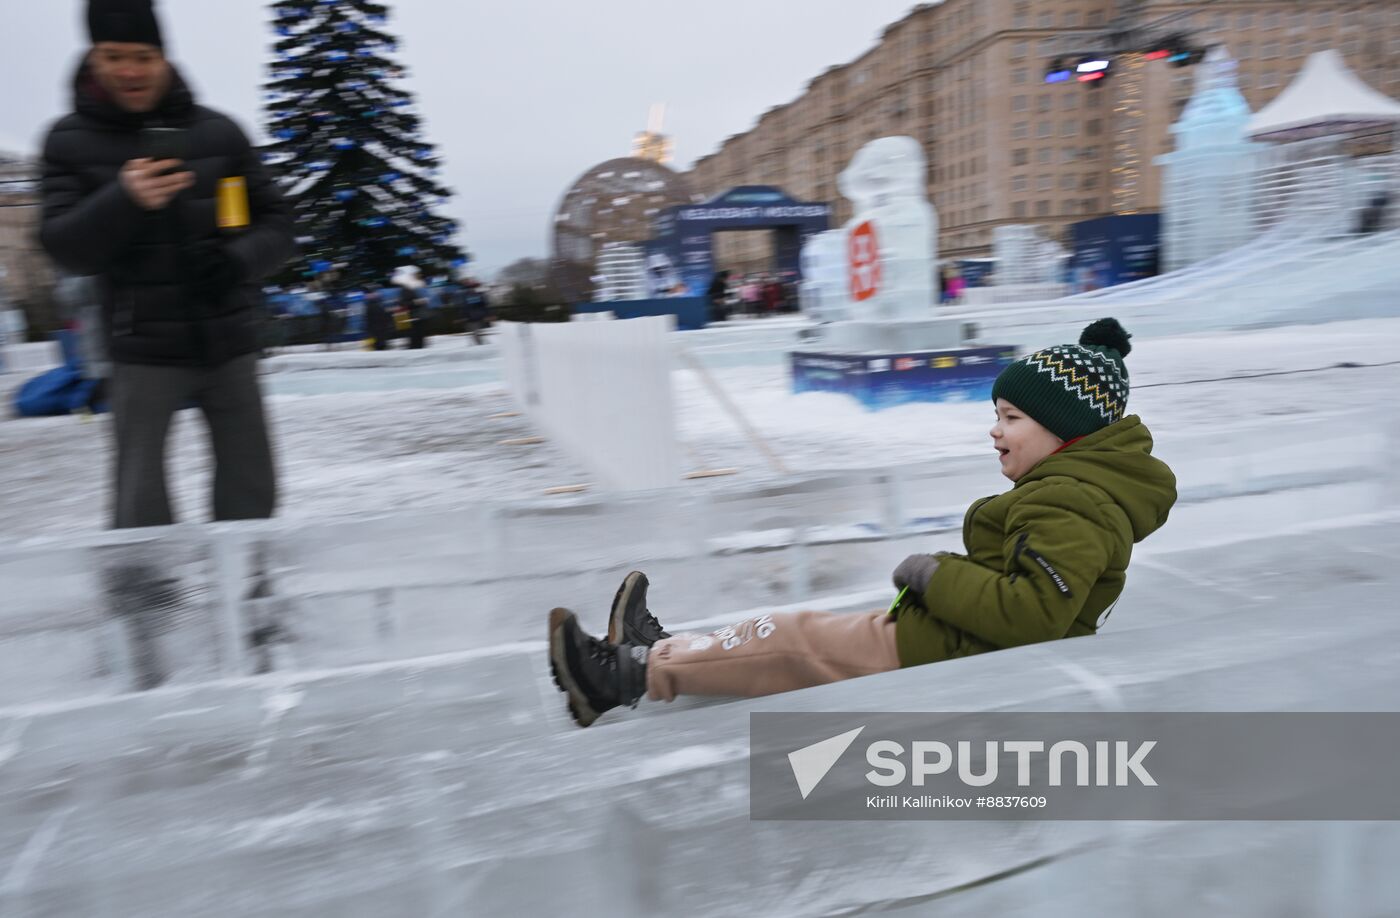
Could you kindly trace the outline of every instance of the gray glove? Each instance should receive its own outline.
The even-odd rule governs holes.
[[[922,601],[931,579],[939,565],[939,556],[931,554],[915,554],[907,557],[897,566],[893,573],[893,582],[897,589],[908,588],[917,597],[917,601],[922,605]]]

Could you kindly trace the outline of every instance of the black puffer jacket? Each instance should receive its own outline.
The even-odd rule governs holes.
[[[278,269],[294,251],[294,230],[290,212],[245,135],[230,118],[195,104],[189,88],[176,72],[171,89],[155,111],[138,115],[123,111],[108,98],[83,64],[75,78],[75,111],[52,127],[44,149],[42,245],[69,272],[99,276],[112,360],[124,363],[184,366],[215,366],[258,349],[259,282]],[[140,129],[147,127],[185,127],[189,133],[187,165],[197,181],[164,210],[147,212],[134,203],[119,183],[119,173],[125,162],[140,157]],[[193,244],[218,238],[240,268],[241,285],[213,302],[190,294]],[[251,219],[249,227],[228,234],[216,224],[217,191],[221,178],[243,177],[247,182]]]

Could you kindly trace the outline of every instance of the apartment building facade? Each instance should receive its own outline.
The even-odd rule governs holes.
[[[1107,214],[1156,211],[1160,206],[1161,172],[1152,159],[1173,149],[1169,128],[1191,95],[1197,68],[1122,58],[1101,85],[1043,82],[1048,64],[1058,55],[1082,52],[1117,14],[1122,0],[949,0],[919,6],[885,30],[877,44],[856,60],[829,69],[810,81],[801,97],[765,112],[750,131],[727,139],[719,150],[697,161],[687,176],[693,189],[708,197],[740,184],[776,184],[797,198],[832,202],[836,223],[850,218],[850,205],[840,194],[836,178],[860,146],[878,137],[901,133],[920,140],[928,160],[928,193],[939,212],[941,258],[989,256],[995,226],[1036,223],[1061,240],[1071,223]],[[1400,96],[1400,5],[1391,0],[1146,0],[1138,4],[1141,22],[1192,34],[1199,45],[1223,44],[1238,62],[1241,90],[1256,111],[1286,87],[1311,52],[1335,47],[1358,76],[1383,93]],[[742,271],[763,270],[768,262],[768,241],[756,234],[717,239],[717,264]]]
[[[40,213],[38,165],[32,160],[0,151],[0,270],[0,286],[11,304],[24,306],[31,320],[47,318],[52,310],[51,293],[54,281],[53,269],[39,242],[38,233]]]

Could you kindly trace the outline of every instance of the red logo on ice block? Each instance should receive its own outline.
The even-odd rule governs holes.
[[[881,278],[881,268],[877,238],[874,224],[867,220],[855,228],[850,235],[848,248],[850,275],[850,286],[852,298],[858,302],[868,300],[878,292]]]

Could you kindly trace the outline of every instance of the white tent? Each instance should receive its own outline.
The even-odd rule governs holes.
[[[1290,140],[1308,136],[1348,133],[1359,129],[1400,124],[1400,103],[1375,90],[1354,75],[1337,51],[1329,49],[1311,54],[1300,72],[1288,87],[1250,119],[1247,130],[1252,139]]]

